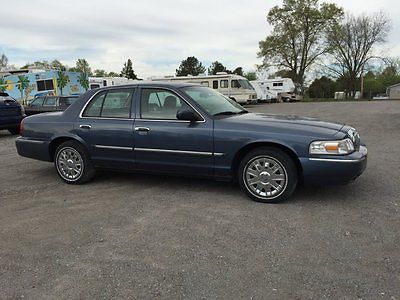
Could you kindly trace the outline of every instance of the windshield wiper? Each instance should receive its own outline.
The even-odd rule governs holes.
[[[234,115],[248,113],[248,111],[246,110],[244,110],[239,112],[227,111],[221,112],[214,114],[214,116],[225,115]]]

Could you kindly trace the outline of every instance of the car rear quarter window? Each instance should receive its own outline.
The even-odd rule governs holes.
[[[130,113],[131,109],[133,90],[123,89],[121,90],[113,90],[105,92],[100,93],[95,96],[87,106],[82,116],[85,117],[112,118],[130,118]]]

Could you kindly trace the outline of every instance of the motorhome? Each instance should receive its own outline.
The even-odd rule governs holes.
[[[263,79],[259,80],[251,81],[252,86],[253,86],[257,93],[259,101],[264,102],[276,102],[285,101],[283,102],[300,101],[302,97],[299,95],[300,87],[297,83],[296,85],[291,78],[282,78],[278,77],[273,79]]]
[[[113,86],[128,84],[132,83],[135,80],[125,78],[123,77],[89,77],[89,88],[90,90],[102,87]]]
[[[149,79],[152,81],[160,81],[183,82],[194,83],[198,84],[215,89],[215,90],[241,104],[257,103],[257,96],[256,92],[253,87],[247,79],[241,76],[233,74],[228,74],[225,72],[220,72],[215,75],[182,76],[176,77],[172,76],[160,77],[153,77]]]

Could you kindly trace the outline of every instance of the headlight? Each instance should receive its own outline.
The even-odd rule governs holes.
[[[311,143],[309,149],[309,153],[312,154],[331,154],[335,155],[342,154],[348,154],[354,151],[354,145],[352,141],[348,138],[346,138],[346,139],[338,141],[316,141]]]

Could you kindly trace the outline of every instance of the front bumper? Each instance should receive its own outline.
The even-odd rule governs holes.
[[[300,158],[303,171],[303,179],[305,184],[344,184],[354,180],[362,174],[366,168],[368,152],[366,146],[360,146],[359,150],[348,155],[342,156],[320,156],[316,157]]]

